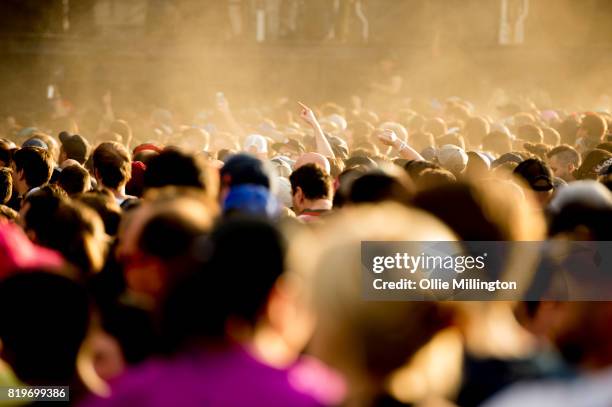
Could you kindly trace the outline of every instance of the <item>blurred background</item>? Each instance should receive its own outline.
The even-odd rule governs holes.
[[[457,95],[479,102],[490,98],[497,87],[512,92],[542,93],[562,103],[580,105],[581,101],[609,94],[612,75],[612,2],[602,0],[214,0],[4,0],[0,2],[0,94],[3,110],[44,108],[50,84],[62,92],[62,96],[76,104],[83,100],[99,100],[107,90],[112,90],[115,103],[154,103],[181,111],[183,107],[211,103],[215,92],[222,90],[236,103],[249,105],[275,97],[292,95],[318,102],[331,98],[342,101],[367,91],[367,85],[381,75],[398,74],[404,79],[403,93],[416,97],[445,97]]]

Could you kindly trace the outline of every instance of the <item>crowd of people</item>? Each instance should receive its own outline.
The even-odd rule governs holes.
[[[329,102],[314,106],[286,101],[256,108],[234,109],[220,92],[213,108],[190,119],[156,108],[147,117],[125,118],[106,96],[98,118],[80,116],[76,110],[56,110],[53,117],[6,118],[0,133],[0,386],[69,386],[72,406],[385,406],[418,405],[499,406],[607,406],[612,404],[612,351],[612,302],[509,302],[365,301],[361,295],[361,241],[477,241],[612,240],[612,114],[529,104],[508,104],[495,111],[485,110],[454,96],[439,104],[414,103],[387,109],[355,102],[351,107]]]

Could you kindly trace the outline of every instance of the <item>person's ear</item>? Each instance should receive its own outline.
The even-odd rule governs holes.
[[[25,176],[23,168],[21,171],[20,169],[17,173],[18,180],[23,181],[25,180]]]
[[[295,195],[296,197],[296,201],[299,203],[303,203],[305,199],[302,189],[298,186],[296,189]]]

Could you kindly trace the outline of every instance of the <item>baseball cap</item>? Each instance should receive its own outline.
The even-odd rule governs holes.
[[[531,158],[522,162],[515,168],[513,172],[527,182],[533,190],[542,192],[551,190],[554,188],[552,172],[549,167],[546,166],[542,160]]]
[[[553,211],[558,212],[568,205],[577,204],[583,204],[595,209],[612,209],[612,193],[602,184],[594,180],[578,180],[570,183],[559,191],[552,199],[549,205]]]
[[[66,132],[62,132],[59,134],[59,138],[62,144],[62,147],[68,158],[74,159],[75,160],[82,164],[87,160],[89,154],[90,148],[89,144],[86,139],[81,136],[77,134],[71,135]]]
[[[37,138],[32,138],[30,139],[25,141],[22,145],[22,147],[35,147],[40,148],[45,150],[49,150],[47,144],[43,141]]]
[[[251,134],[245,139],[244,144],[244,150],[249,152],[253,151],[257,153],[268,153],[268,148],[267,141],[262,135],[256,134]]]
[[[461,148],[455,145],[448,144],[443,146],[438,150],[437,155],[438,161],[441,166],[453,172],[459,173],[464,170],[468,162],[468,156],[465,151]]]
[[[594,179],[599,175],[606,172],[609,166],[612,165],[612,153],[601,149],[593,149],[587,154],[579,168],[573,172],[573,176],[577,179]]]
[[[221,169],[220,174],[222,182],[232,187],[243,184],[250,184],[261,185],[267,188],[270,188],[270,181],[271,173],[261,160],[251,155],[244,153],[240,153],[230,157]]]
[[[275,197],[270,192],[267,187],[260,185],[244,184],[231,188],[223,203],[223,213],[235,211],[244,214],[257,216],[274,217],[278,212],[279,207]]]

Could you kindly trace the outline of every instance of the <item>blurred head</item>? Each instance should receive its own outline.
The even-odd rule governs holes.
[[[344,209],[328,219],[320,233],[313,236],[306,234],[296,239],[290,251],[291,269],[312,283],[307,286],[311,291],[313,311],[317,319],[315,331],[308,348],[309,352],[340,371],[349,380],[349,388],[360,392],[362,397],[370,391],[377,391],[390,373],[402,365],[438,332],[449,324],[449,314],[438,302],[364,301],[362,296],[361,267],[361,242],[370,240],[379,241],[446,241],[455,239],[451,231],[440,222],[426,213],[389,203],[376,206],[362,205]],[[309,248],[306,255],[305,247]]]
[[[526,199],[521,190],[512,183],[498,180],[487,181],[447,183],[419,192],[414,199],[414,204],[418,207],[430,212],[445,222],[462,240],[473,241],[537,240],[543,238],[545,227],[543,219],[540,214],[536,213],[534,202],[530,199]]]
[[[199,257],[200,267],[193,273],[188,275],[176,285],[165,302],[163,327],[166,339],[174,348],[196,343],[233,339],[240,342],[251,341],[256,324],[265,316],[267,303],[274,287],[284,269],[285,248],[283,238],[277,229],[266,221],[260,219],[235,217],[225,220],[216,226],[209,237],[198,240],[195,247]],[[241,255],[236,255],[238,247]]]
[[[506,133],[497,131],[493,131],[486,136],[483,140],[482,146],[484,151],[488,151],[497,155],[501,155],[512,151],[512,142],[510,138]]]
[[[197,237],[210,231],[218,210],[215,204],[209,201],[203,193],[196,190],[167,188],[146,195],[143,204],[126,214],[120,226],[117,254],[124,267],[125,279],[130,290],[143,298],[153,299],[155,303],[165,296],[167,291],[180,276],[189,269],[186,265],[194,241]]]
[[[19,273],[0,281],[0,340],[2,344],[1,353],[2,359],[8,363],[21,382],[30,385],[69,385],[76,381],[76,371],[77,355],[88,330],[89,320],[89,304],[85,288],[65,277],[55,274],[40,272]]]
[[[10,168],[0,168],[0,205],[6,204],[10,199],[12,195],[13,187],[11,172]]]
[[[596,113],[588,113],[583,116],[576,137],[586,139],[589,145],[596,145],[602,141],[607,131],[607,122],[602,116]]]
[[[181,186],[205,189],[205,171],[203,163],[197,157],[192,154],[175,149],[166,149],[159,154],[151,158],[144,173],[144,189],[157,188],[168,186]]]
[[[57,187],[47,186],[27,196],[24,201],[21,212],[21,218],[24,229],[32,241],[42,246],[57,250],[83,274],[93,273],[101,270],[108,248],[108,243],[103,224],[98,214],[85,205],[67,199],[64,192]]]
[[[308,152],[303,154],[299,157],[294,165],[294,170],[298,169],[302,166],[308,164],[314,164],[318,165],[328,174],[330,174],[330,166],[329,162],[326,157],[318,153],[312,152]]]
[[[478,148],[482,144],[483,140],[490,131],[490,126],[488,121],[481,117],[472,117],[466,121],[465,125],[464,130],[465,137],[471,149],[472,148]]]
[[[553,181],[553,175],[551,170],[545,162],[536,158],[530,158],[522,162],[514,169],[513,173],[525,183],[535,194],[542,207],[545,207],[552,196],[554,188]]]

